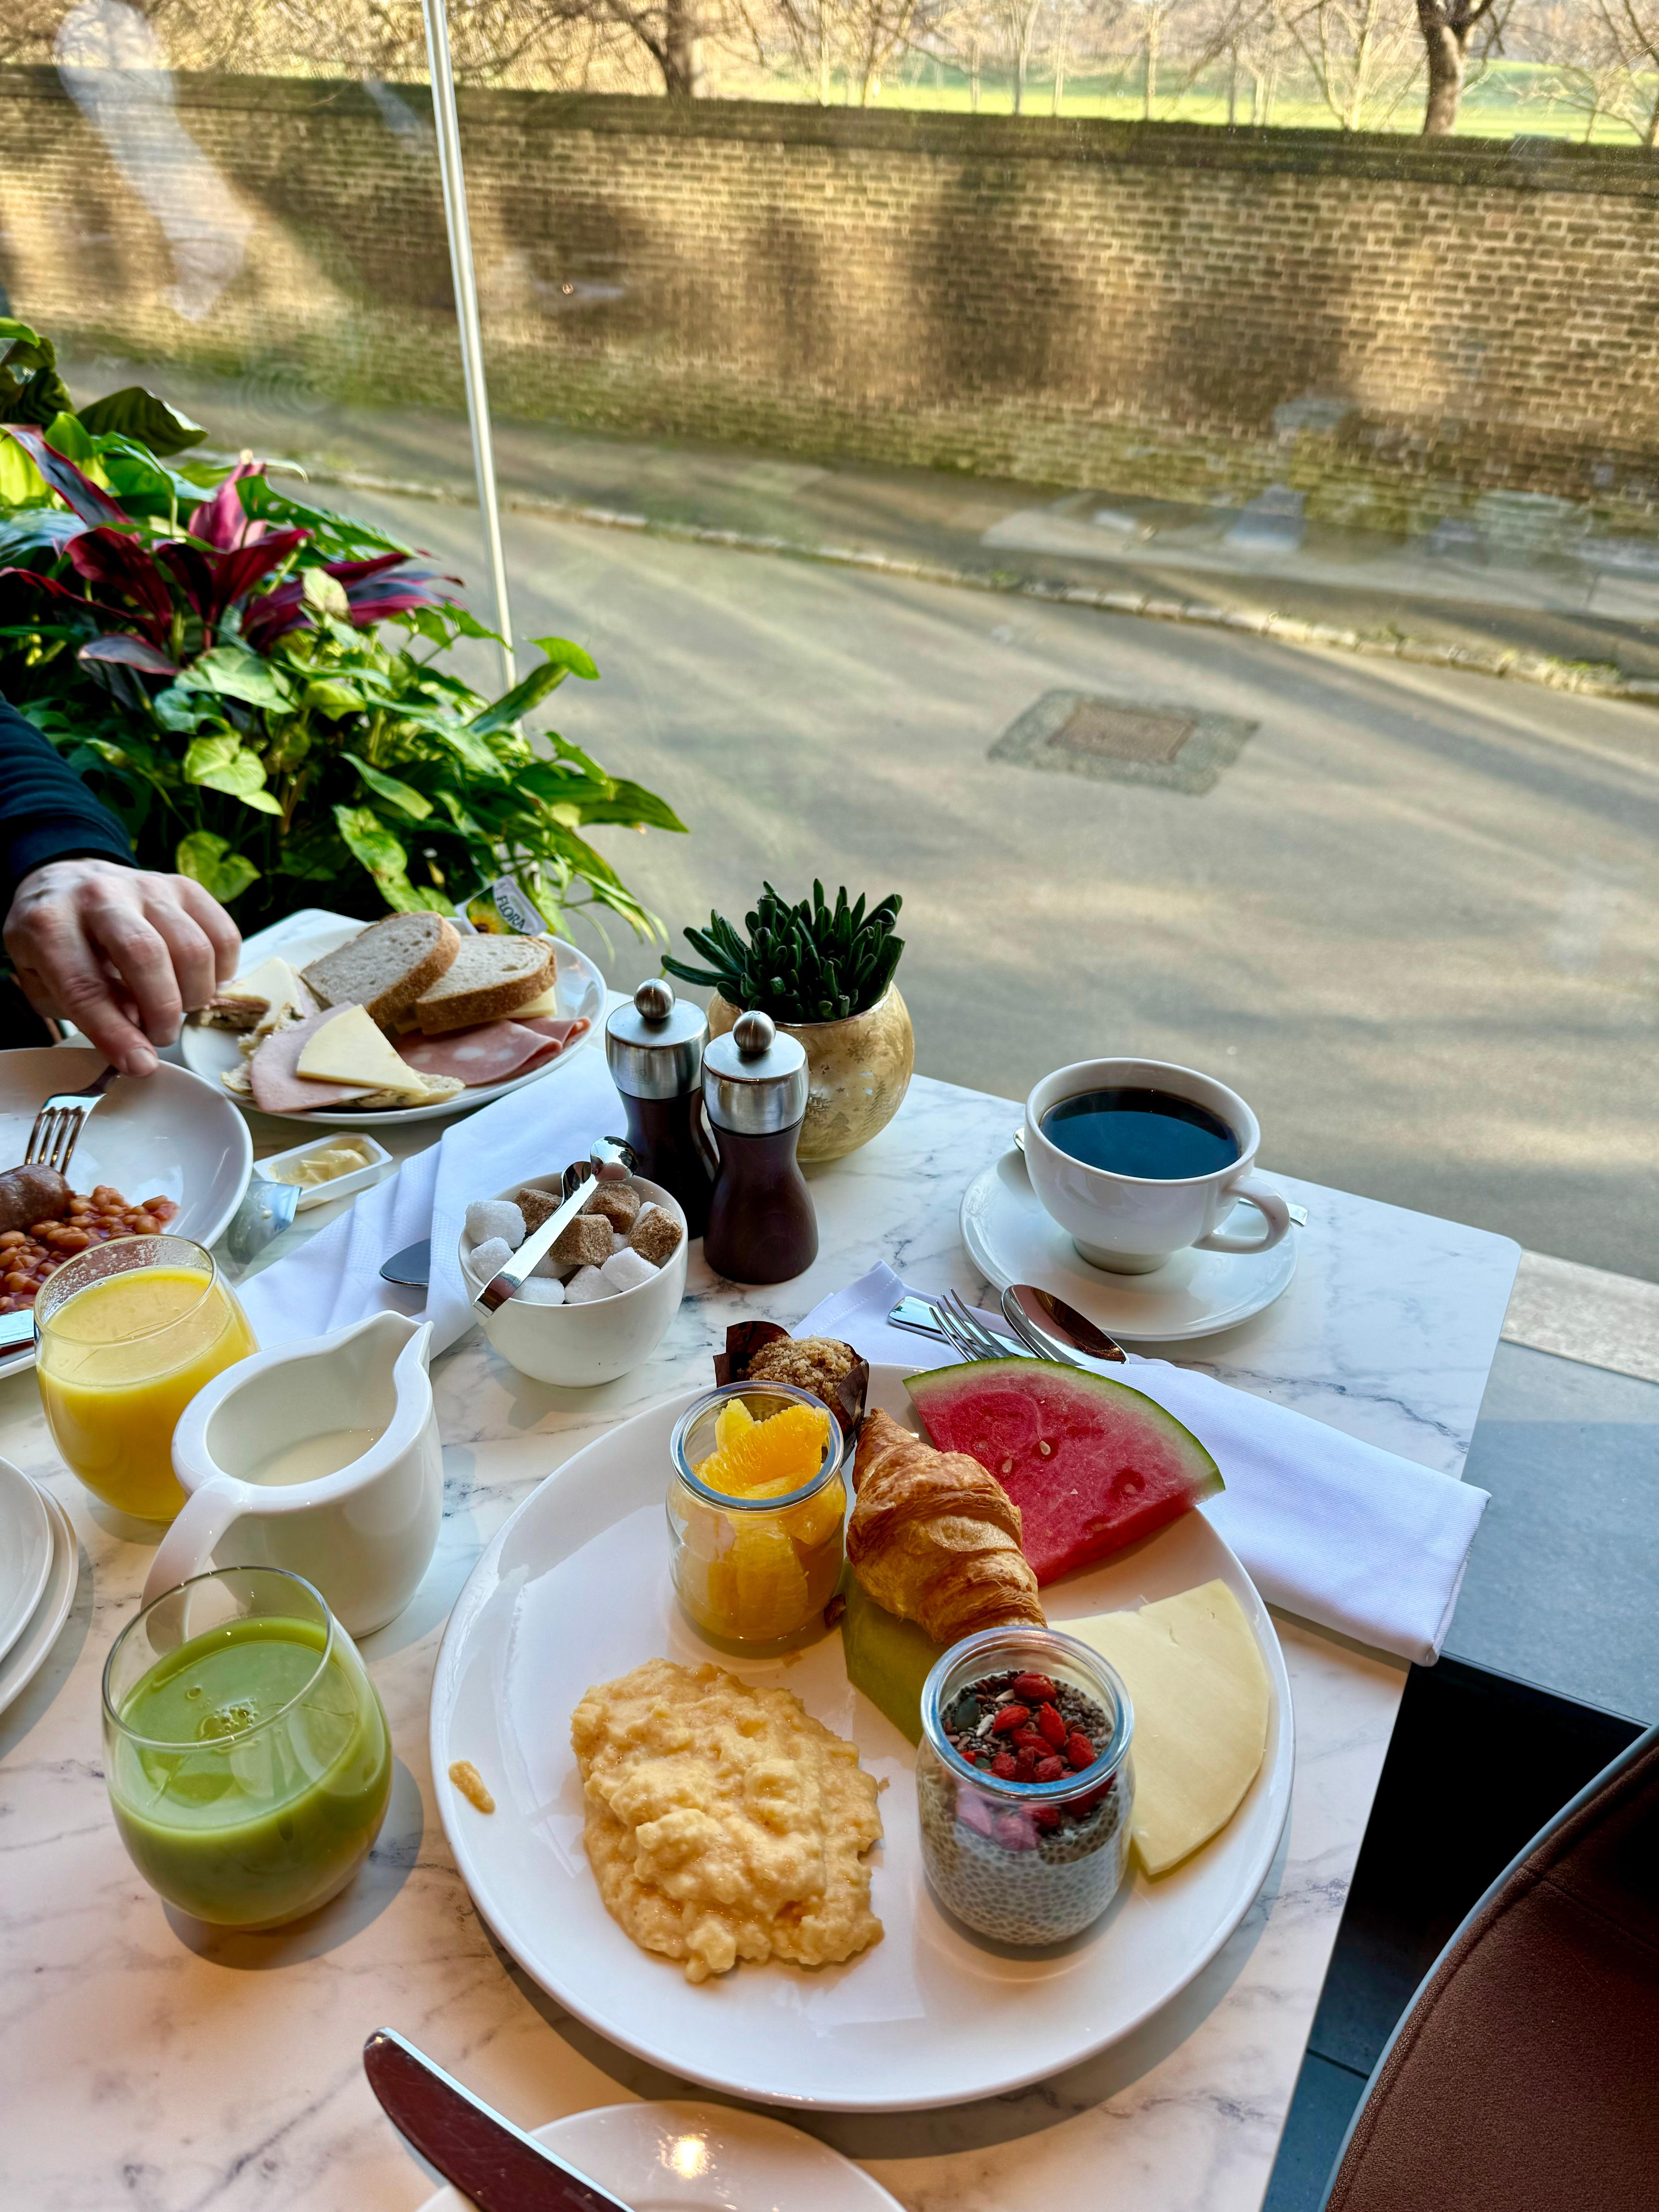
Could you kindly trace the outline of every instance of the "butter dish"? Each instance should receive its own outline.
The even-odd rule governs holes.
[[[392,1154],[362,1130],[338,1130],[325,1133],[317,1139],[257,1161],[254,1174],[266,1181],[298,1188],[297,1212],[353,1194],[373,1185],[397,1165]],[[300,1182],[295,1171],[301,1163],[348,1148],[364,1155],[364,1165],[317,1183]]]

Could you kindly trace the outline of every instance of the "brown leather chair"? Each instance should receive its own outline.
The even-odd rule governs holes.
[[[1561,1811],[1479,1901],[1435,1964],[1380,2060],[1335,2166],[1325,2212],[1659,2212],[1659,1728],[1643,1735]],[[1433,1807],[1425,1805],[1422,1849],[1434,1850]]]

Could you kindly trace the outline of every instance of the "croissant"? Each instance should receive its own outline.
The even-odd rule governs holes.
[[[866,1593],[887,1610],[917,1622],[933,1641],[948,1645],[985,1627],[1006,1624],[1044,1625],[1035,1573],[1020,1552],[1021,1514],[996,1478],[967,1454],[939,1451],[878,1409],[868,1413],[860,1430],[855,1462],[856,1499],[847,1532],[847,1555]]]

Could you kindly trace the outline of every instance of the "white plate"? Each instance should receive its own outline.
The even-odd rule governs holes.
[[[562,939],[556,939],[556,980],[560,1018],[586,1018],[591,1027],[546,1065],[495,1084],[470,1087],[450,1099],[410,1108],[362,1110],[348,1108],[271,1116],[283,1122],[368,1129],[442,1118],[471,1110],[555,1073],[599,1034],[606,990],[601,973],[585,952]],[[221,1075],[245,1063],[234,1033],[187,1022],[180,1035],[180,1051],[187,1066],[230,1100],[220,1084]],[[277,951],[297,969],[338,948],[361,933],[366,923],[313,910],[317,919],[303,931],[282,931],[280,943],[269,945],[266,954]],[[250,1100],[234,1102],[249,1111],[256,1110]],[[254,964],[245,951],[245,967]]]
[[[247,1126],[222,1091],[164,1060],[147,1079],[118,1078],[86,1122],[71,1161],[68,1179],[76,1190],[88,1194],[99,1182],[114,1186],[131,1202],[158,1194],[174,1200],[180,1208],[167,1231],[208,1246],[220,1235],[239,1206],[251,1174],[252,1153]],[[104,1069],[104,1055],[88,1047],[32,1048],[0,1053],[0,1164],[21,1163],[37,1109],[49,1094],[84,1088]],[[32,1366],[34,1355],[32,1346],[0,1358],[0,1377]]]
[[[52,1561],[52,1530],[42,1495],[35,1485],[10,1462],[0,1458],[0,1657],[9,1651],[27,1624],[40,1599]]]
[[[533,1493],[486,1549],[453,1610],[438,1662],[431,1704],[430,1747],[446,1834],[477,1907],[520,1965],[556,2001],[616,2044],[683,2077],[762,2102],[838,2111],[937,2106],[995,2094],[1051,2075],[1130,2033],[1198,1973],[1237,1926],[1270,1869],[1289,1808],[1293,1736],[1288,1681],[1273,1626],[1242,1565],[1201,1514],[1194,1511],[1150,1540],[1044,1593],[1053,1621],[1165,1596],[1218,1577],[1229,1583],[1252,1624],[1270,1674],[1273,1708],[1263,1767],[1223,1836],[1155,1885],[1138,1875],[1096,1927],[1053,1952],[1012,1954],[979,1944],[934,1904],[921,1869],[911,1745],[847,1680],[838,1633],[787,1659],[737,1662],[707,1646],[675,1605],[669,1581],[664,1503],[670,1431],[702,1385],[622,1424],[576,1455]],[[568,1741],[568,1717],[586,1688],[660,1654],[690,1665],[712,1657],[752,1681],[786,1684],[815,1717],[857,1745],[866,1770],[888,1784],[880,1799],[886,1838],[876,1853],[872,1900],[887,1933],[860,1959],[811,1972],[775,1962],[694,1987],[677,1964],[637,1949],[605,1911],[583,1849],[582,1787]],[[871,1402],[915,1426],[902,1379],[915,1369],[881,1364],[872,1370]],[[442,1778],[459,1758],[477,1765],[499,1808],[483,1817]]]
[[[1036,1196],[1019,1150],[1012,1149],[973,1182],[962,1201],[959,1228],[973,1262],[1000,1291],[1016,1281],[1034,1284],[1072,1303],[1115,1339],[1133,1342],[1170,1343],[1207,1336],[1237,1325],[1271,1304],[1287,1287],[1296,1270],[1297,1230],[1263,1254],[1224,1255],[1187,1249],[1145,1276],[1114,1275],[1083,1261],[1067,1234],[1045,1212]],[[1253,1208],[1240,1205],[1230,1218],[1236,1233],[1252,1233],[1262,1218]]]
[[[637,2212],[900,2212],[895,2199],[866,2173],[833,2149],[783,2122],[736,2108],[680,2102],[642,2102],[591,2109],[532,2130],[538,2141]],[[420,2212],[467,2212],[471,2201],[449,2186],[431,2196]]]
[[[9,1706],[33,1679],[49,1654],[71,1608],[78,1580],[79,1556],[74,1529],[64,1508],[52,1493],[43,1489],[40,1492],[52,1530],[51,1564],[44,1589],[24,1631],[0,1662],[0,1711]]]

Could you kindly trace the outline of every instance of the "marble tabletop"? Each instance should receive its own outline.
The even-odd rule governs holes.
[[[1007,1143],[1018,1111],[1007,1100],[918,1079],[897,1120],[865,1151],[814,1176],[822,1252],[809,1273],[771,1292],[734,1291],[693,1257],[686,1301],[658,1355],[635,1374],[592,1392],[556,1391],[516,1376],[472,1332],[434,1368],[446,1454],[446,1515],[438,1556],[410,1608],[363,1646],[390,1717],[398,1762],[390,1814],[369,1864],[347,1894],[307,1925],[266,1937],[222,1936],[171,1914],[138,1880],[114,1832],[101,1779],[97,1683],[111,1639],[135,1611],[150,1550],[95,1506],[54,1458],[31,1375],[0,1382],[0,1450],[52,1489],[73,1517],[83,1556],[73,1616],[45,1670],[0,1720],[0,2063],[5,2202],[43,2212],[129,2204],[144,2212],[300,2206],[322,2212],[413,2212],[432,2182],[374,2105],[358,2059],[368,2031],[393,2026],[523,2124],[626,2098],[699,2094],[605,2044],[522,1979],[481,1924],[447,1851],[425,1750],[428,1688],[446,1618],[480,1549],[532,1487],[598,1431],[647,1401],[701,1379],[729,1321],[748,1313],[789,1322],[879,1257],[918,1287],[982,1289],[956,1231],[963,1188]],[[868,2167],[915,2212],[1030,2212],[1110,2201],[1120,2212],[1252,2212],[1261,2202],[1404,1683],[1404,1667],[1304,1624],[1279,1620],[1297,1713],[1297,1769],[1289,1829],[1264,1891],[1233,1940],[1194,1986],[1128,2043],[1022,2094],[929,2113],[799,2120]],[[1492,1235],[1279,1176],[1309,1210],[1296,1278],[1279,1304],[1232,1332],[1172,1355],[1441,1470],[1461,1472],[1508,1299],[1517,1249]]]

